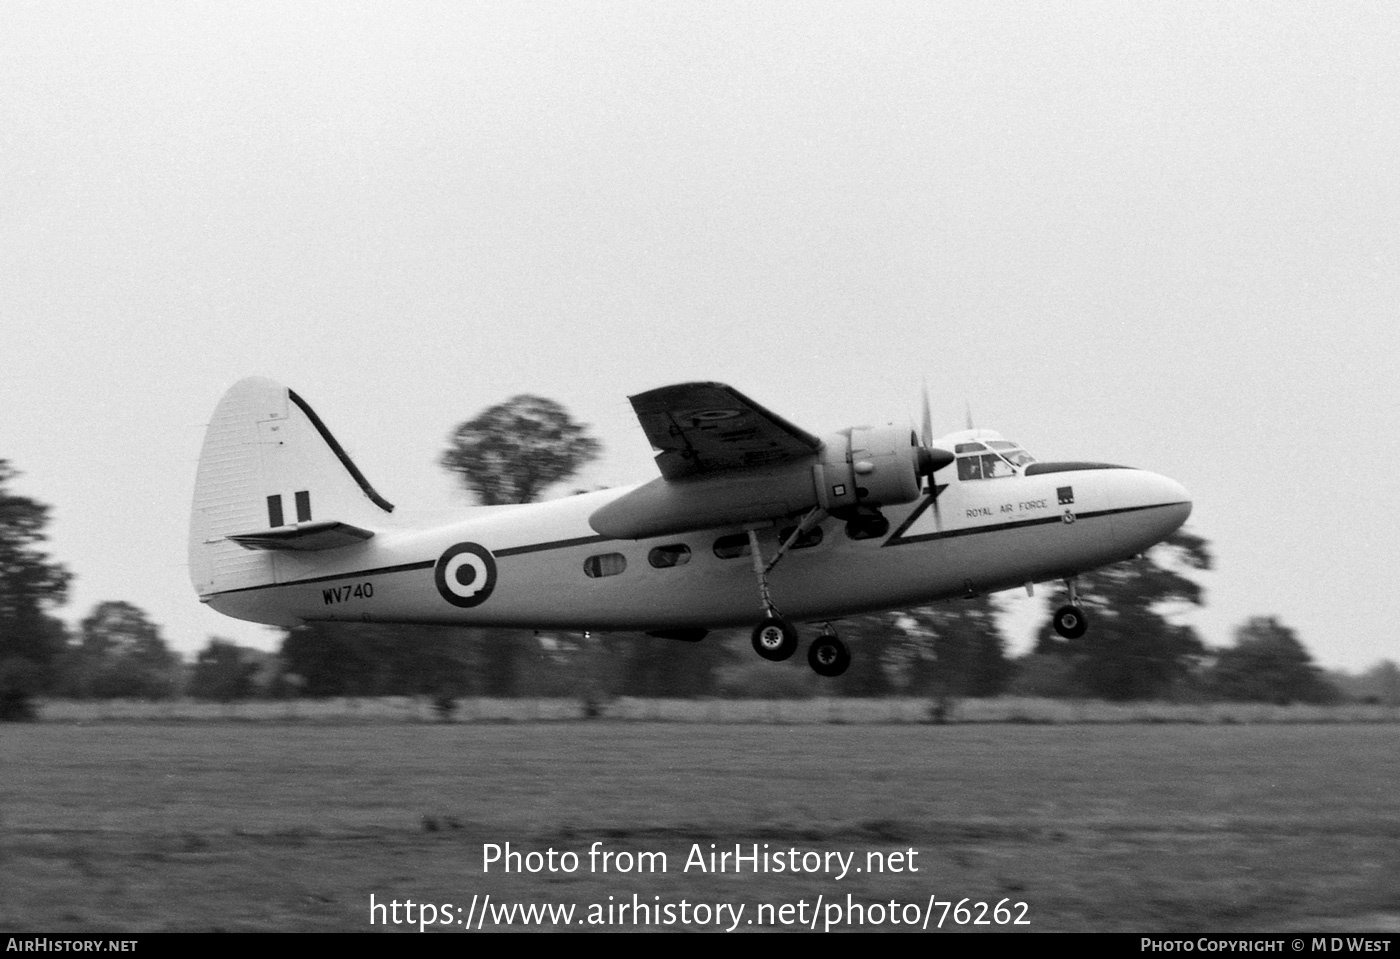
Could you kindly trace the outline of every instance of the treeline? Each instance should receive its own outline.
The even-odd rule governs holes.
[[[43,661],[5,660],[10,686],[22,671],[24,692],[83,700],[188,698],[225,702],[267,698],[411,696],[432,698],[446,712],[463,697],[573,697],[600,706],[617,696],[680,698],[763,698],[915,696],[928,698],[944,711],[959,699],[1015,695],[1057,698],[1295,703],[1374,702],[1400,706],[1400,667],[1385,661],[1362,676],[1324,675],[1290,629],[1271,616],[1252,619],[1237,629],[1234,646],[1214,650],[1149,634],[1119,635],[1113,648],[1061,640],[1046,629],[1036,650],[1018,658],[1008,657],[995,603],[985,596],[906,611],[860,617],[843,623],[843,633],[856,653],[851,670],[837,681],[819,678],[798,659],[775,665],[753,655],[746,630],[720,631],[695,644],[631,634],[588,635],[497,630],[322,623],[284,632],[279,653],[255,650],[215,637],[189,662],[170,651],[155,624],[128,602],[102,602],[69,637],[60,629],[51,635],[58,641]]]

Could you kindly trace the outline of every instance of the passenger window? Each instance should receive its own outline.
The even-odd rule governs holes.
[[[685,544],[670,544],[653,548],[648,555],[648,562],[654,567],[660,569],[686,565],[691,560],[691,552]]]
[[[621,553],[607,553],[589,557],[584,562],[583,567],[587,576],[597,578],[618,575],[626,570],[626,559]]]
[[[791,549],[801,549],[813,547],[822,542],[823,534],[821,526],[817,526],[808,530],[793,543]],[[781,530],[778,537],[780,543],[786,543],[798,527],[793,526]]]
[[[713,551],[718,558],[725,559],[737,558],[750,555],[751,551],[747,534],[739,533],[720,537],[714,542]]]

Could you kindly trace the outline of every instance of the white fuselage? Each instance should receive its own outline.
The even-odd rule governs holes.
[[[211,607],[233,617],[287,627],[310,621],[395,622],[583,630],[655,630],[752,624],[763,612],[753,563],[745,548],[727,559],[715,554],[716,539],[745,532],[742,527],[705,530],[638,541],[607,539],[589,527],[590,514],[633,489],[627,487],[523,506],[471,508],[446,524],[418,529],[383,529],[365,543],[325,552],[267,554],[273,582],[201,596]],[[883,509],[890,529],[876,538],[851,539],[842,520],[828,517],[820,525],[820,543],[789,551],[769,575],[772,602],[791,621],[831,620],[866,611],[903,607],[1070,576],[1137,555],[1174,532],[1191,512],[1189,496],[1177,482],[1146,471],[1079,464],[1040,464],[1038,473],[972,480],[937,473],[937,498],[926,493],[913,503]],[[468,609],[447,600],[440,581],[445,553],[467,542],[485,549],[495,566],[489,595]],[[758,531],[764,560],[778,550],[778,530],[796,525],[796,518]],[[649,559],[657,547],[687,547],[686,562],[658,567]]]

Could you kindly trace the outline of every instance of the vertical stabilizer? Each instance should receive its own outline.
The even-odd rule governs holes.
[[[223,396],[207,428],[196,479],[189,547],[191,577],[199,595],[276,583],[279,559],[275,552],[247,548],[228,538],[330,521],[371,528],[393,509],[372,487],[312,409],[296,393],[267,378],[248,378],[237,383]]]

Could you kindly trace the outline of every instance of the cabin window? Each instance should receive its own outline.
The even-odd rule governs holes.
[[[670,544],[653,548],[648,555],[648,562],[655,568],[662,569],[686,565],[691,560],[691,552],[685,544]]]
[[[583,567],[585,572],[589,577],[596,578],[618,575],[626,570],[626,559],[621,553],[616,552],[590,556],[584,562]]]
[[[714,542],[713,551],[718,558],[729,559],[750,555],[751,551],[747,533],[738,533],[720,537]]]
[[[802,534],[790,548],[795,549],[801,549],[813,547],[822,542],[823,532],[821,526],[815,526]],[[781,530],[778,537],[780,543],[786,543],[798,527],[793,526]]]

